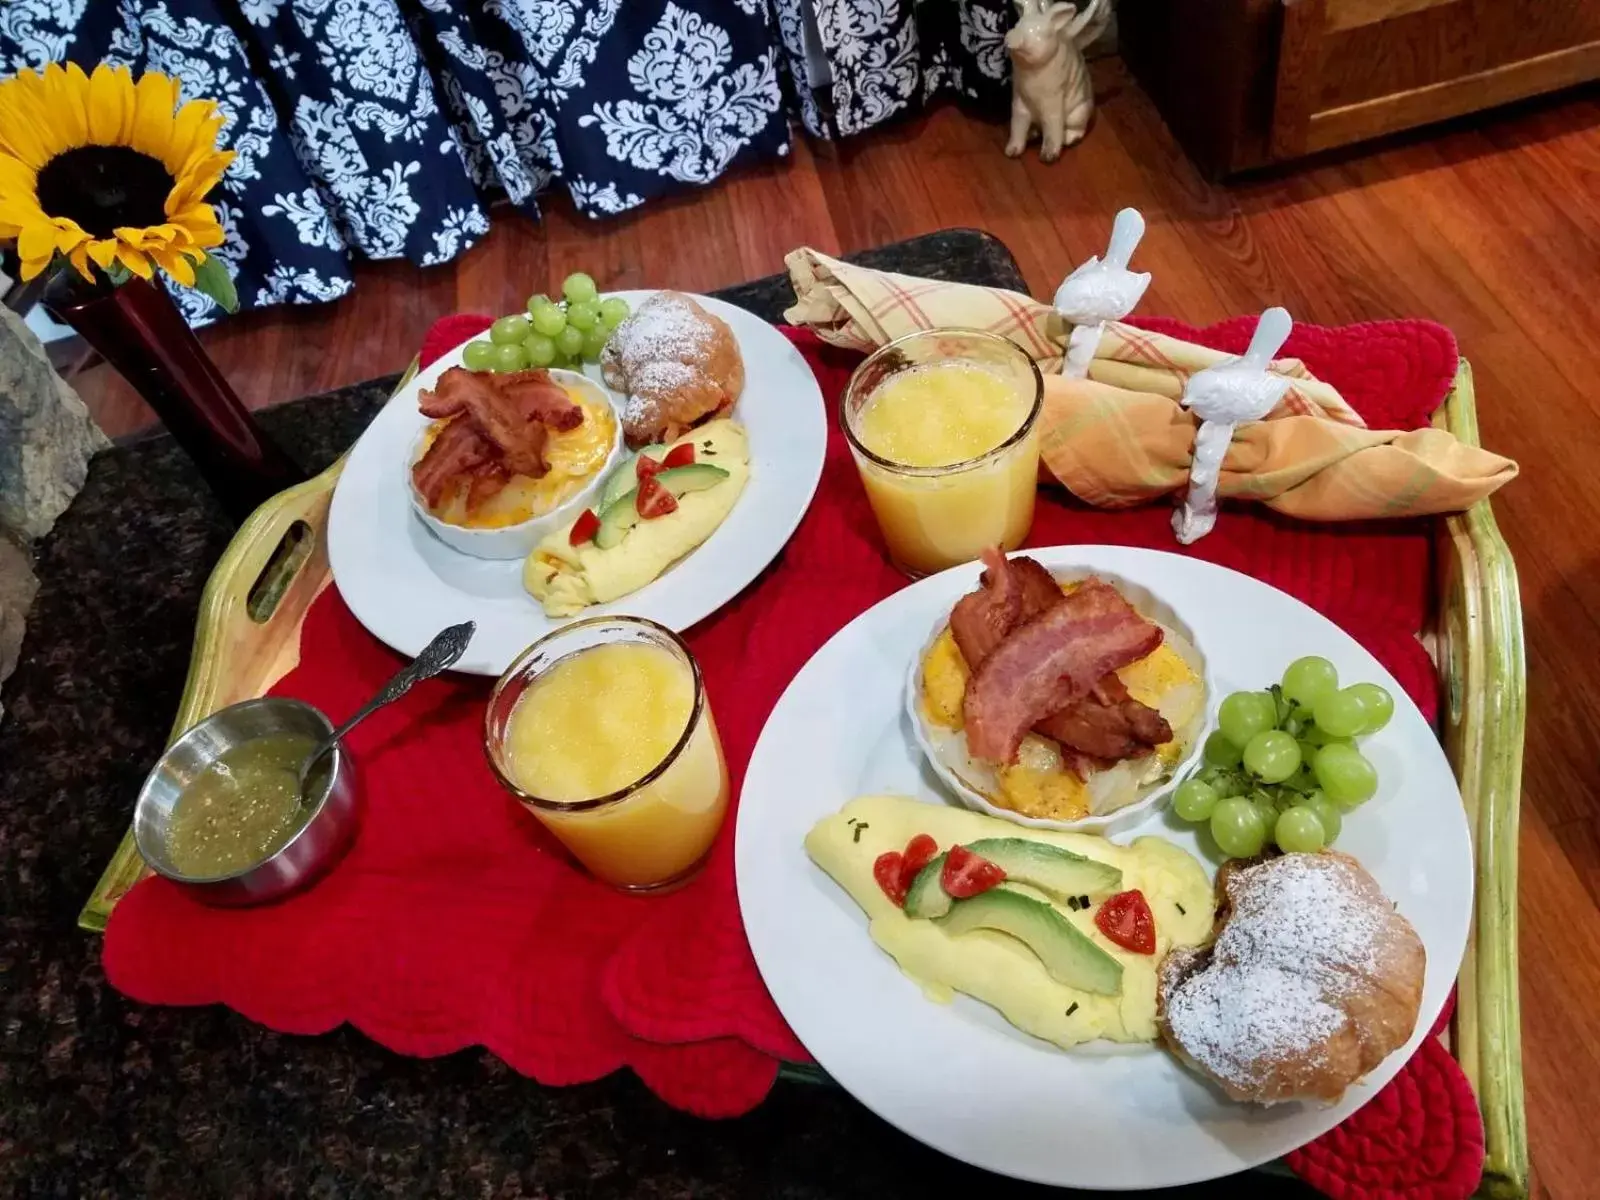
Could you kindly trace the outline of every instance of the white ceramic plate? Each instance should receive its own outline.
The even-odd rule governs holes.
[[[384,407],[352,449],[332,498],[328,539],[330,565],[341,595],[364,627],[403,655],[416,655],[441,628],[471,618],[478,631],[457,670],[496,676],[529,644],[558,625],[521,586],[522,560],[483,561],[451,549],[429,532],[413,512],[408,493],[408,454],[426,420],[417,409],[417,396],[462,359],[463,347],[458,347],[421,372]],[[730,324],[744,359],[747,383],[733,414],[748,430],[752,476],[729,517],[705,543],[649,585],[610,604],[590,607],[580,617],[619,612],[650,618],[674,630],[685,630],[737,595],[782,549],[804,514],[819,481],[826,445],[826,417],[819,387],[800,353],[774,328],[747,311],[710,297],[696,296],[701,304]],[[616,292],[636,310],[652,291]],[[597,366],[584,372],[604,386]]]
[[[1370,1099],[1397,1072],[1437,1018],[1459,968],[1472,907],[1472,853],[1458,788],[1431,728],[1388,673],[1351,638],[1311,609],[1265,584],[1200,560],[1130,548],[1078,546],[1029,551],[1051,569],[1102,568],[1171,598],[1204,647],[1216,696],[1272,683],[1292,659],[1311,652],[1329,657],[1345,680],[1380,682],[1397,698],[1391,725],[1362,743],[1381,773],[1378,795],[1346,819],[1338,847],[1362,862],[1417,930],[1427,949],[1427,970],[1418,1025],[1409,1043],[1331,1107],[1291,1104],[1263,1108],[1233,1103],[1155,1047],[1120,1048],[1096,1042],[1069,1053],[1017,1031],[986,1006],[963,996],[947,1006],[932,1003],[869,938],[860,908],[805,853],[802,842],[811,825],[859,794],[897,792],[944,804],[939,784],[917,749],[902,700],[907,657],[917,652],[932,622],[977,581],[976,563],[924,579],[880,603],[835,635],[796,676],[766,723],[745,776],[736,831],[737,894],[760,972],[784,1016],[823,1069],[875,1113],[934,1148],[987,1170],[1052,1185],[1106,1190],[1169,1187],[1224,1176],[1281,1156],[1322,1134]],[[1115,840],[1156,832],[1203,856],[1194,834],[1161,807]]]

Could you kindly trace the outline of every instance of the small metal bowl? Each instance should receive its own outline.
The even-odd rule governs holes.
[[[274,901],[314,882],[339,861],[351,844],[358,822],[358,795],[353,762],[341,744],[327,754],[331,767],[312,776],[323,781],[311,800],[311,814],[286,844],[256,864],[225,875],[205,877],[187,875],[172,865],[166,852],[169,815],[183,790],[222,754],[246,742],[269,734],[300,733],[319,741],[333,732],[329,719],[311,705],[289,698],[266,697],[245,701],[220,710],[190,728],[170,746],[147,777],[136,802],[134,821],[135,844],[146,863],[157,873],[191,889],[199,900],[219,906],[246,906]]]

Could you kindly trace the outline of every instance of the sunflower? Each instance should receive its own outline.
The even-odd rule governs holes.
[[[224,235],[211,206],[202,201],[235,156],[215,145],[224,119],[212,101],[193,100],[179,107],[179,81],[153,71],[135,81],[127,68],[100,65],[88,76],[77,64],[47,64],[42,74],[28,69],[0,83],[0,240],[16,239],[24,281],[37,276],[60,253],[89,281],[96,281],[92,265],[113,274],[115,265],[148,280],[157,267],[182,286],[196,285],[196,265],[206,261],[206,248],[221,245]]]

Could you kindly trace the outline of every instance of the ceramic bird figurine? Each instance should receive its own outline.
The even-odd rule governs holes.
[[[1269,365],[1291,332],[1292,321],[1284,308],[1272,307],[1262,313],[1245,354],[1197,372],[1188,380],[1181,402],[1202,420],[1195,441],[1189,484],[1183,501],[1171,520],[1179,542],[1188,546],[1210,532],[1214,526],[1217,512],[1216,493],[1221,467],[1237,424],[1263,419],[1274,409],[1292,383],[1287,377],[1269,371]]]
[[[1067,351],[1060,373],[1071,378],[1086,379],[1106,322],[1123,319],[1136,307],[1151,279],[1151,274],[1128,271],[1128,264],[1145,230],[1144,218],[1136,209],[1126,208],[1117,213],[1104,259],[1093,255],[1066,278],[1056,292],[1053,305],[1071,327]]]
[[[1004,152],[1010,157],[1020,157],[1035,126],[1041,133],[1041,161],[1055,162],[1063,148],[1083,138],[1093,112],[1093,92],[1083,52],[1110,20],[1110,0],[1088,0],[1081,13],[1073,3],[1040,0],[1016,0],[1020,16],[1004,39],[1013,63],[1013,96],[1010,133]]]

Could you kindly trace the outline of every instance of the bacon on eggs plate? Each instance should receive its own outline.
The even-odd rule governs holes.
[[[1012,821],[1043,828],[1101,832],[1124,825],[1165,792],[1198,749],[1207,711],[1206,665],[1188,627],[1168,605],[1143,588],[1103,573],[1052,574],[1034,559],[986,551],[980,586],[956,603],[948,619],[941,621],[910,671],[906,700],[918,742],[930,765],[967,806]]]

